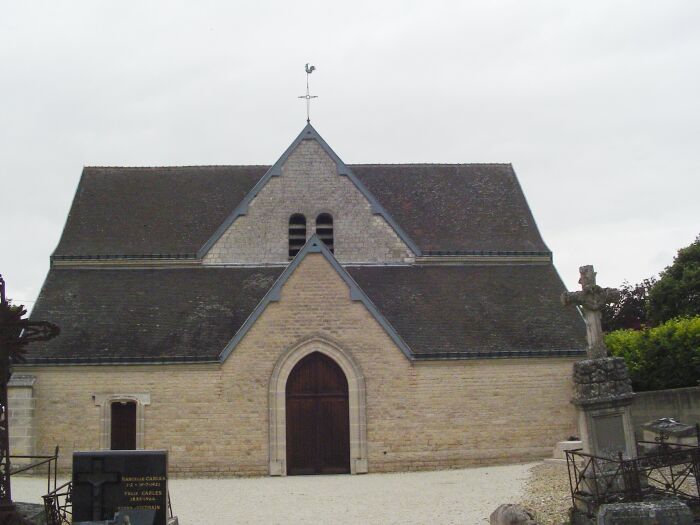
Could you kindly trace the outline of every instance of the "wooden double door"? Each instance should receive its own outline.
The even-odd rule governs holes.
[[[321,352],[314,352],[300,360],[289,375],[286,386],[286,429],[287,475],[350,473],[348,383],[344,373],[335,361]]]

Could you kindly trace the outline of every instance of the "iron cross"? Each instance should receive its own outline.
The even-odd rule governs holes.
[[[307,123],[310,123],[310,105],[311,99],[318,98],[317,96],[311,96],[309,90],[309,75],[315,70],[315,66],[311,65],[311,67],[308,62],[305,66],[306,76],[306,95],[297,97],[306,100],[307,110]]]

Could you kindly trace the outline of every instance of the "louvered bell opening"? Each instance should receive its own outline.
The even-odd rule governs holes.
[[[334,254],[334,246],[333,219],[330,214],[323,213],[318,216],[316,220],[316,233],[329,250]]]
[[[289,243],[289,252],[288,250],[289,260],[292,260],[298,253],[304,245],[306,241],[306,217],[300,214],[295,214],[290,217],[288,233]]]

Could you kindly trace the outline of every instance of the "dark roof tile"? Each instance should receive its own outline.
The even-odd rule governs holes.
[[[416,355],[459,354],[463,357],[478,354],[516,352],[555,353],[561,351],[583,351],[585,347],[585,326],[576,308],[563,308],[558,297],[565,288],[552,265],[519,265],[514,266],[421,266],[399,267],[347,267],[349,273]]]
[[[199,166],[195,167],[154,168],[88,167],[84,169],[60,242],[54,253],[59,256],[106,255],[195,254],[265,172],[266,166]]]
[[[77,360],[126,360],[151,361],[197,359],[215,360],[282,272],[282,267],[224,268],[50,270],[31,318],[48,320],[59,325],[62,335],[48,342],[32,344],[28,357],[30,362]],[[348,271],[417,357],[472,357],[485,354],[497,357],[512,352],[533,352],[537,355],[554,355],[562,351],[582,351],[585,347],[583,322],[574,308],[563,308],[559,302],[559,295],[564,288],[552,265],[527,266],[399,266],[347,267]]]
[[[46,359],[134,359],[138,360],[217,359],[221,351],[282,272],[282,267],[228,269],[212,268],[125,270],[90,269],[73,270],[51,269],[32,313],[31,318],[49,320],[60,326],[61,334],[50,342],[32,344],[29,354],[29,362]]]
[[[55,256],[140,255],[191,255],[199,250],[267,170],[268,166],[201,166],[165,168],[85,168]],[[506,164],[408,165],[350,165],[351,169],[418,246],[425,251],[547,251],[511,166]]]
[[[353,165],[352,170],[394,218],[424,251],[548,251],[541,237],[511,165],[507,164],[430,164],[384,165]]]

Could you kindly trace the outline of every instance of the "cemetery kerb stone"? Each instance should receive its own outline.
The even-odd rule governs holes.
[[[129,451],[103,451],[75,452],[73,456],[72,493],[73,521],[89,521],[112,520],[117,512],[127,510],[155,510],[154,525],[167,525],[167,450],[131,450]]]

